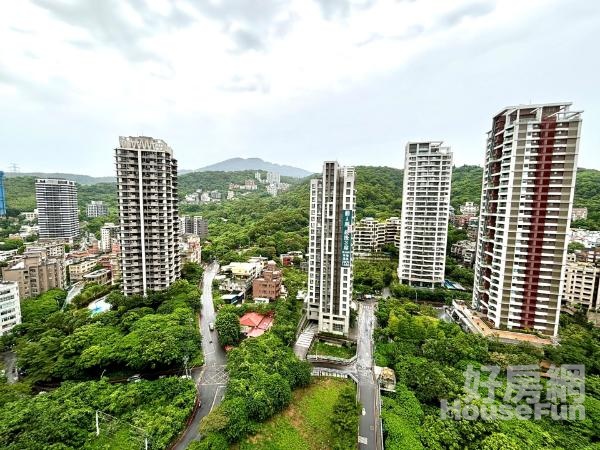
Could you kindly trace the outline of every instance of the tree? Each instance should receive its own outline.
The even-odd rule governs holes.
[[[201,283],[204,270],[199,264],[191,261],[187,261],[183,266],[181,270],[181,277],[188,281],[192,284],[197,286]]]
[[[334,433],[334,449],[341,450],[351,448],[355,445],[356,433],[358,426],[359,408],[356,402],[356,394],[353,386],[348,386],[341,391],[335,404],[334,403],[333,414],[330,420]]]
[[[568,253],[574,253],[579,250],[585,250],[585,245],[579,242],[575,242],[570,242],[568,245]]]
[[[215,325],[219,338],[219,343],[223,346],[234,345],[239,342],[241,332],[241,328],[238,315],[228,309],[222,308],[218,313],[216,318]]]

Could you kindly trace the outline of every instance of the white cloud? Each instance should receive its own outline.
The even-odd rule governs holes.
[[[81,2],[74,0],[34,0],[11,2],[0,17],[0,101],[6,111],[45,111],[89,121],[105,121],[121,132],[146,126],[158,131],[173,124],[174,118],[197,117],[204,121],[209,117],[216,128],[236,133],[236,123],[245,122],[249,116],[262,120],[289,114],[334,95],[349,95],[366,84],[395,73],[405,72],[414,62],[442,52],[488,51],[480,44],[501,45],[505,35],[509,41],[514,29],[523,34],[543,15],[563,5],[559,0],[414,0],[206,0],[170,2],[163,0],[148,0]],[[216,136],[214,142],[236,142],[239,148],[241,137]],[[178,134],[179,130],[165,129],[164,134]],[[440,97],[440,108],[450,109]],[[510,67],[510,59],[497,62]],[[494,112],[485,110],[485,118]],[[402,105],[410,109],[419,105]]]

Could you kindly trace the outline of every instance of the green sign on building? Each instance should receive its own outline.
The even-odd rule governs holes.
[[[352,242],[352,237],[350,231],[352,223],[353,215],[353,210],[343,210],[342,215],[342,240],[341,259],[341,263],[342,267],[351,267]]]

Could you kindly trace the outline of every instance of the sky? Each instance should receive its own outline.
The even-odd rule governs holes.
[[[600,169],[600,2],[592,0],[252,0],[21,0],[5,3],[0,18],[0,171],[16,163],[21,171],[64,172],[99,176],[114,175],[113,154],[119,135],[146,135],[165,140],[173,149],[181,169],[195,169],[232,157],[255,157],[319,172],[322,161],[336,159],[344,165],[383,165],[402,168],[406,141],[442,140],[453,148],[455,165],[483,163],[486,136],[493,115],[508,105],[564,101],[574,102],[572,109],[584,111],[578,166]]]

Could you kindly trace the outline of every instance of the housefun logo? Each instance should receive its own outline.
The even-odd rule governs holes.
[[[464,390],[466,395],[450,403],[445,399],[441,401],[441,419],[448,419],[473,421],[478,420],[492,421],[497,420],[539,420],[546,417],[556,420],[585,420],[585,414],[585,369],[584,365],[565,365],[558,367],[551,365],[545,376],[545,381],[541,380],[539,365],[524,365],[508,366],[506,373],[507,380],[504,394],[497,398],[496,391],[504,386],[504,382],[497,378],[502,369],[498,366],[482,366],[477,370],[470,364],[464,372],[465,380]]]

